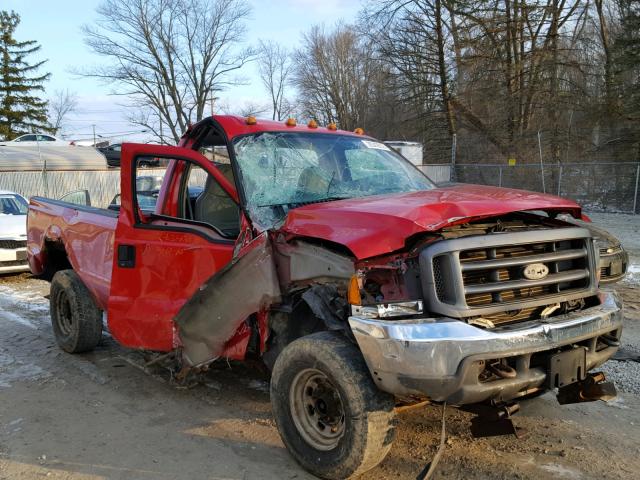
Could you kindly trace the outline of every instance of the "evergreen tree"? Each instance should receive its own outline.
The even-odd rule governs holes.
[[[41,99],[38,93],[44,90],[43,84],[49,78],[50,73],[38,75],[37,71],[47,60],[31,64],[26,60],[30,55],[39,51],[41,46],[34,40],[19,42],[15,40],[14,33],[21,17],[15,12],[0,11],[0,137],[9,140],[21,134],[35,131],[50,130],[47,125],[47,102]]]

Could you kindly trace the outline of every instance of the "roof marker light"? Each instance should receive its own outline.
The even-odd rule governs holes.
[[[289,127],[295,127],[297,124],[297,122],[295,118],[294,118],[291,117],[286,120],[285,125]]]
[[[246,119],[246,124],[249,125],[255,125],[257,124],[257,120],[255,116],[248,116]]]
[[[364,134],[364,130],[361,128],[356,128],[354,131],[355,134],[358,135],[362,135]]]
[[[333,131],[337,130],[337,126],[336,124],[332,122],[327,125],[327,129]]]
[[[310,120],[308,124],[308,128],[312,128],[313,129],[318,128],[318,124],[314,119]]]

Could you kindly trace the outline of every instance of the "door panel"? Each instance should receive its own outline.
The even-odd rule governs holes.
[[[213,273],[221,269],[232,259],[233,242],[213,244],[198,234],[190,233],[136,228],[135,237],[122,235],[120,230],[116,231],[117,244],[133,246],[135,253],[135,264],[134,268],[114,266],[108,314],[110,330],[118,342],[130,347],[167,351],[174,347],[173,318],[182,306]]]
[[[205,170],[210,176],[221,175],[207,159],[196,152],[184,148],[141,145],[123,145],[122,182],[121,188],[123,201],[116,231],[115,252],[122,253],[122,257],[114,259],[112,279],[108,310],[108,321],[110,332],[119,343],[129,347],[161,351],[169,351],[177,346],[178,340],[173,320],[178,311],[205,281],[231,261],[235,240],[221,237],[218,233],[201,225],[190,225],[188,221],[179,218],[174,222],[168,217],[155,217],[143,214],[134,202],[135,174],[133,159],[143,155],[164,158],[179,159],[169,164],[162,188],[163,192],[185,189],[182,177],[185,169],[177,168],[178,162],[188,162]],[[161,193],[156,212],[166,211],[166,204],[159,203],[172,200]],[[231,196],[235,193],[228,183],[220,186]],[[179,201],[179,193],[173,201]]]

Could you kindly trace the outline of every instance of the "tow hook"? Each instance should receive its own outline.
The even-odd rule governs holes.
[[[477,414],[471,421],[471,433],[476,438],[507,435],[513,435],[520,440],[525,436],[525,431],[521,428],[515,426],[512,416],[520,410],[520,405],[517,403],[505,403],[496,405],[484,404],[478,404],[461,407],[461,409]]]
[[[559,388],[557,396],[558,402],[562,405],[576,403],[590,402],[598,400],[609,401],[617,396],[617,392],[613,382],[607,381],[604,373],[600,372],[588,373],[584,380],[570,384],[566,386]]]

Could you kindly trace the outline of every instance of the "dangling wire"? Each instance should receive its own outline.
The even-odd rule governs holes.
[[[440,444],[436,453],[431,462],[420,472],[416,478],[416,480],[430,480],[432,477],[445,449],[446,445],[446,401],[442,406],[441,434]]]

